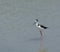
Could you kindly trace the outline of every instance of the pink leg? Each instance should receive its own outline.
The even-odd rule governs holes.
[[[43,35],[41,29],[40,31],[40,35],[41,35],[40,39],[43,40]]]
[[[40,33],[42,37],[42,31],[40,29]]]
[[[42,51],[43,47],[43,35],[41,29],[40,31],[40,35],[41,33],[40,40],[40,48]]]

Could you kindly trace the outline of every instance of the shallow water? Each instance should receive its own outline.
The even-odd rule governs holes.
[[[37,28],[34,26],[33,25],[34,19],[38,18],[40,23],[44,25],[50,27],[46,30],[43,30],[44,38],[44,46],[47,52],[59,52],[60,50],[60,0],[0,0],[0,52],[37,52],[39,50],[40,46],[40,35]]]

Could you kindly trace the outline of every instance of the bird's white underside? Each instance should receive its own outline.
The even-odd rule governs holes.
[[[42,29],[44,29],[40,26],[38,26],[38,22],[37,21],[36,26],[37,28]]]

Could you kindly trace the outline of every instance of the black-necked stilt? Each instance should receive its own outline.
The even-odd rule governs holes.
[[[49,28],[44,26],[40,24],[39,25],[38,19],[35,19],[34,24],[33,22],[33,26],[35,24],[39,31],[41,36],[40,37],[40,51],[43,52],[43,38],[42,29],[46,29]]]
[[[35,23],[34,21],[33,26],[35,24],[37,28],[41,29],[45,29],[49,28],[44,26],[40,24],[39,25],[38,19],[35,19]]]

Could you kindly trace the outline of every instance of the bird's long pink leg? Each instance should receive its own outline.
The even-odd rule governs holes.
[[[41,29],[40,31],[40,35],[41,33],[40,40],[40,50],[44,49],[43,48],[43,35]]]
[[[41,34],[40,39],[42,40],[43,39],[43,35],[41,29],[40,31],[40,36]]]
[[[43,36],[41,29],[40,32],[41,36]]]

